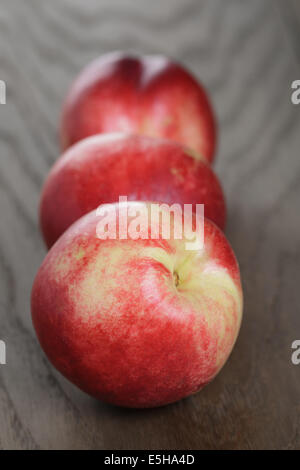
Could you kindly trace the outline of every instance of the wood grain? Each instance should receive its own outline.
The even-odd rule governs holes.
[[[300,338],[299,289],[300,116],[300,109],[290,103],[290,83],[300,78],[299,63],[300,10],[295,1],[251,0],[153,0],[100,0],[0,1],[0,78],[7,83],[7,105],[0,105],[0,200],[1,218],[0,241],[0,338],[7,343],[7,365],[0,367],[0,449],[223,449],[300,448],[300,368],[291,364],[291,342]],[[32,281],[45,252],[38,228],[37,210],[40,187],[50,167],[58,156],[57,126],[61,103],[70,83],[81,67],[101,53],[120,48],[131,51],[162,53],[172,56],[186,64],[202,81],[210,92],[218,116],[220,136],[216,170],[224,185],[229,211],[227,234],[239,258],[245,294],[245,314],[240,336],[230,360],[216,379],[200,393],[177,404],[156,410],[138,411],[121,410],[97,402],[78,391],[53,370],[40,350],[31,325],[29,301]]]

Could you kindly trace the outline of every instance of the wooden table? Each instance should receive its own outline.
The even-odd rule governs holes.
[[[300,226],[300,107],[291,104],[291,82],[300,77],[299,65],[300,49],[299,3],[273,0],[119,0],[53,0],[49,2],[37,0],[0,0],[0,78],[7,84],[7,105],[0,105],[0,202],[1,216],[0,277],[0,338],[7,344],[7,364],[0,366],[0,449],[223,449],[300,448],[300,367],[291,363],[291,343],[300,337],[300,310],[299,306]],[[38,228],[37,206],[41,185],[49,169],[59,154],[57,131],[61,102],[71,81],[83,65],[101,53],[119,48],[127,50],[169,54],[185,64],[202,80],[210,93],[218,116],[220,136],[215,168],[223,183],[227,198],[229,215],[227,233],[240,262],[245,295],[245,308],[242,329],[232,356],[218,377],[199,394],[174,405],[155,410],[133,411],[114,408],[93,400],[68,383],[49,365],[38,344],[32,328],[29,303],[32,280],[46,252]]]

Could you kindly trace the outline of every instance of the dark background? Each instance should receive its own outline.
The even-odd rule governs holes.
[[[53,0],[49,2],[38,0],[0,0],[0,78],[7,83],[7,105],[0,105],[0,208],[1,212],[0,245],[0,338],[7,343],[7,365],[0,367],[0,448],[31,449],[41,448],[88,449],[216,449],[300,448],[300,368],[291,363],[291,342],[300,338],[299,284],[300,246],[299,240],[300,164],[300,108],[291,104],[291,82],[300,78],[300,5],[298,1],[254,0]],[[48,170],[59,154],[57,131],[61,103],[70,83],[82,66],[101,53],[120,48],[131,51],[168,54],[185,63],[209,90],[218,117],[220,138],[215,168],[225,188],[229,215],[226,232],[240,261],[245,297],[245,308],[242,329],[232,356],[218,377],[199,394],[174,405],[155,410],[133,411],[114,408],[91,399],[66,382],[48,363],[39,347],[32,328],[29,303],[32,280],[46,252],[38,228],[37,208],[40,188]]]

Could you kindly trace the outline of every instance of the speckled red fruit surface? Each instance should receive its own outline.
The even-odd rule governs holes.
[[[93,210],[70,227],[50,250],[38,272],[32,289],[32,318],[41,346],[52,363],[62,374],[84,391],[97,398],[113,404],[129,407],[155,407],[173,402],[196,392],[213,379],[228,358],[237,337],[242,315],[242,292],[238,265],[232,250],[223,233],[209,220],[204,220],[204,247],[191,251],[186,248],[185,239],[142,239],[134,240],[120,236],[115,239],[99,239],[96,235],[99,217]],[[107,206],[109,213],[115,211],[119,227],[121,204],[112,204]],[[125,210],[144,206],[149,211],[149,202],[129,202]],[[178,223],[178,219],[172,218],[173,224]],[[160,224],[167,223],[163,217]],[[113,228],[109,228],[108,233],[113,233]]]
[[[119,196],[127,196],[129,200],[138,200],[185,204],[204,204],[205,215],[223,229],[225,224],[225,205],[223,193],[219,182],[210,165],[193,153],[173,141],[146,137],[120,134],[107,134],[88,138],[69,149],[56,163],[50,172],[43,188],[40,206],[40,218],[42,231],[47,245],[49,248],[57,239],[75,220],[104,203],[119,201]]]
[[[78,141],[95,134],[113,132],[128,132],[172,139],[191,148],[204,156],[210,163],[213,159],[216,145],[216,125],[211,105],[204,89],[188,71],[178,64],[163,56],[132,56],[121,53],[113,53],[102,56],[84,69],[72,86],[64,105],[61,122],[61,147],[65,149]]]

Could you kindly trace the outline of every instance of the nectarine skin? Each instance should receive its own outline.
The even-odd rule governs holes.
[[[119,196],[127,196],[129,200],[155,201],[168,203],[191,204],[204,204],[205,216],[211,219],[223,230],[226,216],[224,195],[219,181],[208,163],[179,144],[168,140],[122,134],[107,134],[88,138],[70,148],[55,164],[50,172],[43,188],[40,206],[40,222],[46,244],[49,248],[65,230],[77,219],[104,203],[119,201]]]
[[[204,248],[197,251],[185,251],[185,240],[117,239],[102,240],[96,237],[96,228],[100,218],[91,212],[72,225],[49,251],[35,279],[32,292],[32,319],[41,345],[53,365],[66,377],[84,391],[97,398],[113,404],[129,407],[153,407],[168,404],[198,391],[213,379],[228,358],[237,337],[242,315],[242,292],[238,265],[232,250],[223,233],[209,219],[204,222]],[[148,204],[130,202],[129,206],[135,204]],[[115,205],[108,206],[114,211]]]
[[[84,69],[71,88],[63,108],[61,123],[61,142],[63,150],[82,139],[95,134],[113,132],[127,132],[171,139],[189,147],[204,156],[210,163],[213,159],[216,145],[216,126],[212,108],[206,93],[203,88],[189,72],[180,65],[163,56],[134,56],[122,53],[112,53],[102,56]]]

